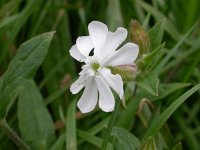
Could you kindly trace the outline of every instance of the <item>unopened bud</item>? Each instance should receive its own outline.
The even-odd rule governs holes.
[[[111,70],[112,74],[118,74],[122,77],[123,81],[132,81],[136,78],[137,72],[137,65],[134,63],[132,64],[121,65],[113,67],[109,67]]]
[[[130,23],[130,34],[131,40],[132,42],[137,44],[138,46],[139,44],[140,52],[140,56],[144,54],[147,54],[149,51],[150,46],[150,42],[149,38],[148,33],[147,34],[141,25],[140,25],[138,21],[134,20],[131,20]]]

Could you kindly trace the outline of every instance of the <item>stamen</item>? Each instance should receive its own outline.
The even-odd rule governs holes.
[[[92,65],[91,65],[93,70],[96,72],[99,68],[101,66],[97,63],[92,63]]]

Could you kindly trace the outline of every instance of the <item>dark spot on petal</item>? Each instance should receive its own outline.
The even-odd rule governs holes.
[[[92,49],[89,54],[89,56],[93,56],[94,54],[94,49]]]

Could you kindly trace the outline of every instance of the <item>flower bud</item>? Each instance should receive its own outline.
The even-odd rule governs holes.
[[[130,23],[129,27],[130,29],[130,34],[131,40],[132,42],[137,44],[138,46],[139,44],[140,52],[140,56],[144,54],[147,54],[149,52],[150,44],[149,36],[148,35],[143,28],[139,23],[139,22],[135,20],[131,20]]]
[[[137,65],[134,63],[132,64],[121,65],[113,67],[109,67],[111,70],[112,74],[118,74],[122,77],[123,81],[132,81],[136,78],[137,72]]]

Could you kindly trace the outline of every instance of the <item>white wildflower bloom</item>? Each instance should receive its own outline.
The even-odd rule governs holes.
[[[118,74],[112,74],[109,68],[120,65],[129,64],[133,63],[136,59],[139,53],[139,49],[137,45],[133,43],[128,43],[116,50],[122,43],[126,39],[127,35],[127,30],[121,27],[117,28],[116,32],[110,32],[105,24],[98,21],[92,21],[88,27],[89,32],[89,36],[81,36],[76,40],[76,44],[71,47],[70,51],[70,55],[78,61],[86,63],[82,67],[82,71],[79,73],[80,77],[71,85],[70,90],[74,95],[84,88],[84,91],[77,104],[82,113],[86,113],[92,111],[98,102],[100,108],[104,111],[107,112],[113,111],[115,106],[115,101],[114,96],[111,90],[112,88],[119,96],[121,100],[124,94],[122,77]]]

